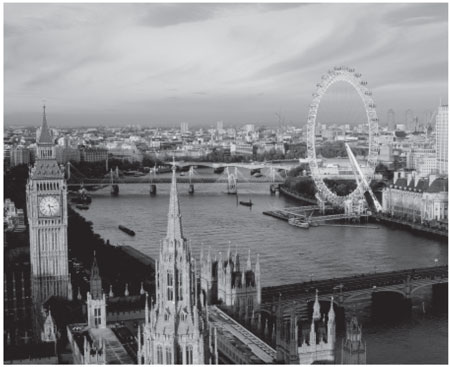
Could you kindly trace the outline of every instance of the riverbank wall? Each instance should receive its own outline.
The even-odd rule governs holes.
[[[380,222],[390,227],[394,227],[400,229],[402,229],[418,234],[428,237],[448,241],[448,231],[441,230],[433,228],[430,228],[420,224],[412,223],[403,220],[392,218],[382,214],[375,214],[370,217],[370,221],[373,223]]]
[[[108,240],[103,239],[100,235],[94,232],[92,226],[93,224],[87,220],[73,209],[69,208],[68,244],[72,278],[75,296],[76,298],[78,286],[82,295],[85,295],[89,287],[90,272],[93,260],[94,252],[96,257],[102,279],[102,285],[105,292],[108,294],[111,288],[115,296],[124,296],[126,286],[130,295],[139,294],[141,290],[141,285],[152,296],[155,291],[155,274],[154,259],[133,248],[116,246],[111,245]]]
[[[317,205],[317,201],[318,200],[305,197],[288,189],[284,184],[283,184],[279,186],[280,195],[281,194],[301,202],[304,203],[311,205]]]

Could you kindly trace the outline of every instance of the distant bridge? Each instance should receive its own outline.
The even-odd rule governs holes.
[[[319,293],[319,300],[330,302],[330,296],[334,296],[334,302],[339,306],[343,307],[349,303],[370,299],[374,292],[393,292],[401,294],[404,298],[411,299],[416,291],[424,287],[448,282],[448,265],[377,273],[373,273],[321,280],[310,281],[299,283],[262,288],[262,298],[261,313],[273,314],[279,304],[287,311],[293,307],[297,309],[298,314],[305,315],[308,309],[308,303],[314,301],[316,289]]]
[[[171,182],[171,177],[160,177],[156,176],[152,178],[148,175],[144,176],[138,177],[115,177],[113,183],[118,185],[127,184],[162,184]],[[67,182],[68,187],[77,187],[82,184],[84,187],[109,186],[111,185],[110,178],[100,179],[72,179]],[[199,176],[187,177],[180,176],[176,178],[178,184],[193,184],[197,183],[210,184],[216,183],[221,184],[226,184],[227,181],[212,177],[203,177]],[[279,178],[272,179],[268,177],[261,177],[259,178],[254,177],[244,180],[238,182],[242,183],[281,183],[285,181]]]
[[[186,183],[192,185],[198,183],[226,183],[235,190],[236,183],[265,183],[278,184],[284,182],[285,177],[283,177],[276,171],[283,170],[284,172],[290,168],[283,166],[275,166],[268,164],[236,164],[232,163],[228,164],[220,163],[198,162],[172,162],[171,165],[175,165],[179,167],[190,167],[189,173],[185,176],[182,172],[177,178],[177,182],[181,184]],[[116,166],[115,170],[111,169],[110,172],[99,178],[87,178],[68,162],[66,173],[68,187],[78,187],[82,185],[85,187],[99,187],[114,186],[117,193],[119,185],[126,184],[147,184],[154,187],[160,183],[171,183],[171,175],[157,174],[156,168],[147,174],[143,174],[139,172],[120,172]],[[193,168],[200,165],[216,168],[225,168],[224,173],[219,176],[209,176],[198,174]],[[269,170],[269,174],[261,175],[263,174],[246,176],[239,172],[238,168],[243,168],[257,171],[264,168]],[[235,167],[233,173],[228,167]]]
[[[300,165],[299,160],[295,163],[291,161],[287,164],[264,162],[243,163],[235,162],[207,162],[185,161],[176,161],[174,165],[181,168],[195,166],[200,167],[207,167],[215,169],[220,168],[233,167],[251,170],[270,169],[274,169],[279,170],[288,171]],[[164,162],[163,164],[168,166],[172,166],[174,164],[171,160],[170,162]]]

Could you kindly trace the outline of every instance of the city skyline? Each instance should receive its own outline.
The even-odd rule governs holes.
[[[390,108],[397,110],[399,123],[405,110],[412,107],[419,118],[428,110],[437,108],[440,99],[447,101],[447,4],[123,4],[5,4],[5,125],[33,125],[40,120],[37,113],[44,99],[50,107],[52,125],[56,127],[103,125],[140,124],[144,126],[179,125],[183,120],[191,126],[208,126],[221,119],[225,126],[248,123],[272,124],[277,122],[276,112],[281,114],[286,123],[304,125],[316,83],[324,73],[335,65],[347,65],[361,72],[372,90],[381,122]]]

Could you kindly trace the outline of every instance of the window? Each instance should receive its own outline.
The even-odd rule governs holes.
[[[173,282],[173,273],[170,271],[168,271],[167,274],[167,297],[168,301],[173,301],[174,297]]]
[[[193,364],[193,347],[192,345],[188,345],[186,349],[186,364]]]
[[[176,347],[177,353],[177,361],[176,359],[175,364],[183,364],[183,350],[182,346],[177,345],[179,346]]]
[[[162,347],[163,346],[159,345],[157,347],[157,364],[163,364],[163,354]]]
[[[166,346],[166,364],[172,364],[172,355],[171,348],[168,346]]]
[[[178,300],[183,300],[183,294],[182,277],[182,272],[178,272]]]
[[[101,324],[101,309],[99,308],[94,308],[94,325],[97,326]]]

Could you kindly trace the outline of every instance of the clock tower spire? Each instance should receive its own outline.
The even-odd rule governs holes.
[[[37,132],[37,150],[36,161],[30,172],[26,188],[27,212],[29,227],[32,294],[34,310],[35,332],[35,337],[41,334],[43,322],[42,313],[42,305],[52,296],[68,298],[70,277],[68,267],[67,226],[67,187],[63,171],[57,163],[54,153],[53,137],[47,123],[45,105],[43,111],[43,120],[40,128]]]

